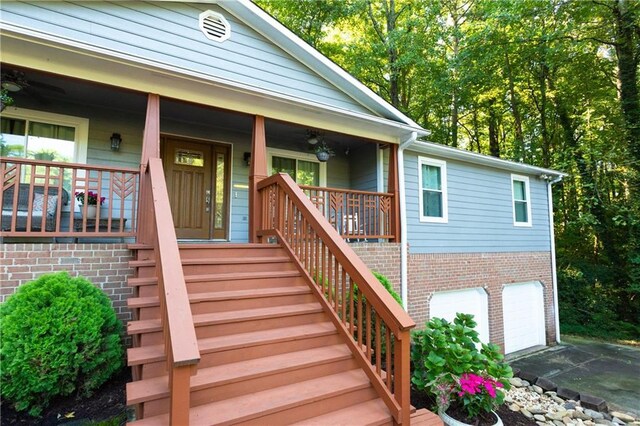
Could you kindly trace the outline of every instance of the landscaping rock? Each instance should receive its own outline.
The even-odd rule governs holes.
[[[602,398],[586,394],[581,394],[580,399],[581,405],[586,408],[601,412],[606,411],[607,409],[607,405],[606,401]]]
[[[510,378],[509,381],[511,385],[519,388],[524,386],[523,382],[520,378],[516,377],[512,377],[514,378]]]
[[[577,405],[576,402],[572,401],[566,401],[563,405],[564,408],[568,410],[573,409],[575,409]]]
[[[576,391],[570,389],[558,387],[556,393],[557,391],[557,396],[562,398],[566,400],[575,400],[577,401],[580,397],[580,393]]]
[[[597,424],[609,426],[616,426],[616,424],[609,420],[605,419],[596,419],[595,422],[595,424]]]
[[[521,371],[519,375],[520,378],[530,383],[536,383],[536,381],[538,378],[538,376],[532,373],[528,372]]]
[[[533,419],[533,414],[529,412],[529,411],[523,408],[520,411],[524,416],[530,419]]]
[[[604,415],[602,413],[595,411],[591,409],[586,408],[584,411],[585,414],[589,416],[593,419],[604,419]]]
[[[544,393],[542,388],[536,385],[533,385],[532,387],[533,391],[541,395]]]
[[[540,387],[546,391],[556,391],[557,387],[557,385],[552,381],[543,377],[539,377],[535,383],[535,384]]]
[[[542,422],[544,422],[546,421],[546,417],[544,415],[540,414],[536,414],[533,416],[535,420]]]
[[[512,411],[516,412],[520,411],[520,406],[518,404],[514,403],[513,403],[509,405],[509,409]]]
[[[616,411],[612,411],[611,413],[610,411],[611,417],[612,416],[626,423],[632,422],[636,421],[634,417],[628,414]]]
[[[613,417],[612,422],[618,425],[625,425],[626,423],[617,417]]]

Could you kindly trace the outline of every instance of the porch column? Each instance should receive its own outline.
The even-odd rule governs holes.
[[[254,123],[252,141],[251,164],[249,176],[249,238],[250,242],[258,242],[257,232],[261,225],[262,215],[260,197],[257,188],[258,183],[267,177],[267,163],[266,146],[265,123],[263,116],[254,116]]]
[[[160,158],[160,97],[156,94],[148,94],[148,100],[140,165],[140,183],[139,188],[137,220],[137,242],[150,243],[153,231],[152,227],[153,225],[149,220],[149,214],[152,210],[152,204],[150,183],[146,172],[150,158]]]
[[[390,213],[390,231],[395,237],[389,241],[396,242],[400,242],[400,210],[399,187],[398,162],[398,145],[392,143],[389,147],[388,185],[387,192],[392,193],[393,197]]]

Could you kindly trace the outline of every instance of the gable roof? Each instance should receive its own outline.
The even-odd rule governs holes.
[[[233,1],[213,0],[208,3],[215,3],[246,23],[254,29],[310,68],[314,70],[328,81],[348,94],[360,103],[377,114],[388,119],[402,122],[412,127],[422,135],[426,135],[430,133],[387,102],[347,72],[300,38],[282,24],[249,0],[237,0]]]

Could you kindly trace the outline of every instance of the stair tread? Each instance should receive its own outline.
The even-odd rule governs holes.
[[[244,333],[234,334],[201,339],[198,340],[198,346],[201,354],[225,351],[244,347],[264,345],[266,344],[297,340],[325,335],[335,334],[337,331],[332,322],[323,322],[287,327]],[[128,349],[128,359],[129,366],[165,360],[164,345],[152,345]]]
[[[178,243],[179,249],[234,249],[238,248],[245,249],[266,249],[279,248],[283,247],[279,244],[248,243],[247,243]],[[147,250],[154,249],[152,245],[140,243],[132,243],[127,245],[127,248],[131,250]]]
[[[305,304],[286,305],[262,308],[256,308],[243,310],[198,314],[193,316],[195,327],[201,326],[261,319],[273,317],[289,316],[310,313],[322,312],[322,306],[318,303],[303,303]],[[129,335],[147,332],[161,331],[161,323],[160,319],[151,319],[145,320],[130,321],[127,326]]]
[[[263,278],[283,278],[300,276],[300,272],[296,270],[291,270],[289,271],[269,271],[247,272],[223,273],[217,273],[193,275],[185,275],[185,283],[195,282],[212,281],[237,280]],[[157,277],[145,277],[143,278],[129,278],[128,283],[130,286],[151,285],[157,284]]]
[[[222,257],[210,258],[210,257],[190,259],[182,259],[181,261],[182,265],[216,265],[239,264],[251,264],[274,263],[280,263],[289,262],[292,260],[287,256],[272,256],[250,257],[244,256],[240,257],[232,256],[227,257]],[[152,259],[147,260],[133,260],[129,261],[129,266],[134,267],[147,266],[151,266],[155,265],[156,261]]]
[[[190,408],[190,424],[212,424],[214,420],[216,424],[241,422],[259,418],[263,416],[349,392],[367,388],[371,385],[365,373],[357,369],[275,388],[194,407]],[[148,425],[169,424],[168,414],[150,417],[131,423],[138,426]]]
[[[353,356],[346,344],[339,344],[323,347],[315,348],[258,358],[222,365],[199,369],[196,375],[191,377],[191,392],[208,388],[281,373],[352,358]],[[155,399],[169,397],[168,376],[156,377],[132,382],[127,384],[127,404],[130,405]]]
[[[382,399],[379,398],[358,404],[339,410],[298,422],[293,424],[299,426],[323,426],[327,425],[338,426],[350,426],[354,424],[356,418],[358,425],[376,426],[391,423],[393,419],[387,407]]]
[[[214,301],[233,300],[293,295],[307,294],[311,292],[308,286],[291,286],[287,287],[281,287],[263,288],[240,290],[234,290],[211,292],[201,292],[189,294],[189,299],[191,303],[196,303],[206,301]],[[147,296],[149,297],[128,298],[127,303],[130,308],[134,308],[155,306],[159,305],[159,296]]]
[[[417,411],[411,415],[411,425],[418,426],[442,426],[443,423],[439,416],[432,412],[424,408]]]

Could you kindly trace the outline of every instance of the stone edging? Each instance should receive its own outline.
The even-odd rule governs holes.
[[[512,411],[518,411],[541,426],[577,426],[606,425],[610,426],[627,425],[640,425],[640,419],[631,414],[614,411],[609,412],[607,402],[601,398],[564,388],[560,388],[552,381],[514,368],[514,378],[509,380],[512,386],[505,396],[505,402]]]

